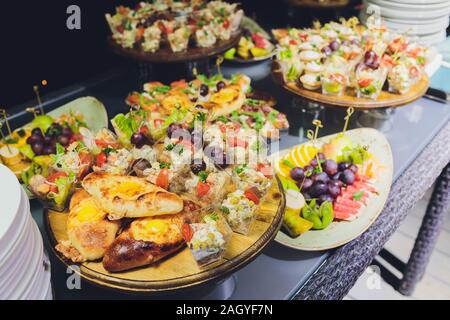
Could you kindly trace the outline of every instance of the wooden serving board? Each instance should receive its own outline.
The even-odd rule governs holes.
[[[187,247],[177,253],[149,266],[118,273],[109,273],[104,269],[101,261],[81,263],[80,268],[80,273],[83,278],[98,285],[122,291],[145,292],[159,292],[170,291],[195,286],[216,279],[222,278],[238,270],[256,258],[266,246],[276,235],[281,225],[285,207],[285,199],[279,179],[274,179],[272,186],[260,208],[257,219],[252,225],[248,236],[233,233],[228,249],[223,259],[202,269],[198,267]],[[67,239],[66,225],[67,221],[67,212],[45,211],[44,214],[46,227],[54,254],[68,267],[74,264],[66,259],[53,248],[58,242]]]
[[[396,94],[385,91],[381,92],[376,100],[355,97],[357,96],[353,89],[349,88],[346,93],[340,96],[326,95],[319,90],[311,90],[305,89],[299,82],[291,82],[285,83],[282,75],[280,71],[278,71],[278,65],[275,61],[272,66],[272,73],[274,80],[287,90],[306,99],[324,104],[326,106],[343,107],[347,108],[352,106],[356,109],[371,109],[387,107],[399,107],[410,103],[422,97],[426,92],[428,88],[429,82],[428,76],[425,74],[406,94]]]
[[[219,54],[235,46],[239,41],[242,33],[239,29],[239,31],[231,35],[230,39],[218,41],[214,46],[209,48],[193,47],[188,47],[187,51],[181,52],[172,52],[168,43],[162,45],[160,49],[153,53],[144,51],[140,48],[132,48],[128,49],[121,46],[114,41],[111,35],[108,39],[109,46],[116,54],[142,62],[153,63],[178,63],[199,60],[218,55]]]
[[[361,128],[348,131],[345,133],[354,145],[365,145],[369,146],[369,152],[375,156],[379,161],[380,165],[378,178],[371,181],[371,185],[377,190],[378,194],[368,198],[366,206],[362,207],[360,212],[356,219],[349,221],[334,221],[325,230],[311,230],[293,239],[287,232],[282,229],[277,235],[275,240],[284,245],[295,249],[307,251],[320,251],[335,248],[345,244],[356,238],[369,228],[379,215],[384,207],[391,187],[393,174],[393,161],[391,149],[389,143],[381,132],[370,128]],[[337,135],[331,135],[317,139],[319,143],[327,142]],[[284,150],[277,154],[273,155],[274,159],[281,157],[290,150]]]

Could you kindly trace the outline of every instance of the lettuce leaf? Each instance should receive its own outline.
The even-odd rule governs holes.
[[[55,180],[55,183],[58,189],[58,193],[52,192],[48,193],[48,198],[53,200],[55,202],[56,206],[60,207],[64,206],[72,188],[73,184],[75,180],[75,176],[72,172],[68,176],[64,177],[60,177]]]
[[[130,140],[133,133],[139,129],[140,123],[135,119],[131,113],[125,114],[119,114],[114,117],[111,121],[115,131],[121,144],[126,146],[130,145]]]

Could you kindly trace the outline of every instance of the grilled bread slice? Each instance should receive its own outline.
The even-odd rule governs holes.
[[[120,227],[120,221],[109,221],[107,218],[107,213],[100,209],[92,197],[85,191],[81,189],[76,191],[71,200],[69,210],[67,222],[67,230],[68,240],[57,244],[56,249],[62,253],[67,258],[75,262],[93,261],[102,258],[106,250],[114,240]]]
[[[125,217],[130,218],[134,218],[156,216],[168,214],[173,214],[181,212],[183,208],[183,201],[178,195],[169,192],[141,178],[130,176],[117,175],[101,172],[94,172],[85,177],[82,183],[83,187],[95,200],[101,209],[107,212],[109,219],[114,220],[120,219]]]

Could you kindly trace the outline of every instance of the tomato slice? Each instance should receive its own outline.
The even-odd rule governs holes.
[[[271,165],[269,164],[259,163],[257,166],[258,171],[260,171],[264,176],[268,178],[272,178],[273,176],[273,169]]]
[[[296,40],[293,39],[289,41],[289,44],[292,45],[297,45],[298,44]]]
[[[240,147],[247,148],[248,146],[248,141],[239,139],[238,137],[229,137],[228,140],[228,144],[233,147]]]
[[[260,204],[258,203],[260,202],[258,196],[253,192],[252,188],[248,188],[244,193],[245,197],[256,204]]]
[[[180,79],[182,80],[175,81],[170,84],[171,87],[174,88],[180,88],[182,89],[187,88],[188,85],[187,84],[185,79]]]
[[[181,228],[182,234],[185,240],[186,241],[188,242],[192,239],[193,235],[193,231],[191,227],[188,223],[184,223]]]
[[[141,25],[138,29],[137,27],[136,36],[136,41],[140,41],[143,37],[145,30],[146,29],[142,26]]]
[[[148,126],[144,125],[143,125],[139,128],[139,132],[145,135],[147,135],[149,131],[149,130]]]
[[[61,177],[67,177],[68,175],[67,173],[62,171],[58,171],[58,172],[53,173],[48,176],[46,180],[51,183],[54,183],[56,180],[57,179]]]
[[[358,81],[358,85],[361,87],[366,87],[370,85],[373,81],[374,80],[369,78],[367,79],[361,79]]]
[[[159,172],[159,173],[156,180],[156,185],[162,188],[167,190],[169,185],[169,171],[166,167]]]
[[[98,167],[102,167],[106,162],[107,161],[107,157],[105,152],[102,152],[98,154],[96,158],[96,164]]]
[[[140,97],[138,93],[133,93],[131,94],[127,97],[127,99],[128,103],[132,105],[139,105],[140,103]]]
[[[158,128],[166,121],[162,119],[154,119],[153,122],[155,127]]]
[[[209,184],[199,181],[197,184],[197,195],[200,197],[202,197],[206,195],[210,191],[210,187]]]

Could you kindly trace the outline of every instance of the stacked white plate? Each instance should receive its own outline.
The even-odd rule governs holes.
[[[31,216],[29,200],[14,174],[6,167],[0,164],[0,203],[1,207],[0,212],[0,299],[23,300],[37,300],[52,299],[52,291],[50,279],[50,264],[48,258],[44,252],[42,237],[36,224]]]
[[[405,33],[412,37],[417,37],[418,42],[427,45],[435,45],[443,42],[446,38],[446,29],[449,25],[450,4],[450,0],[364,0],[364,5],[360,15],[361,21],[364,23],[371,14],[379,14],[383,19],[388,28],[400,33]]]

